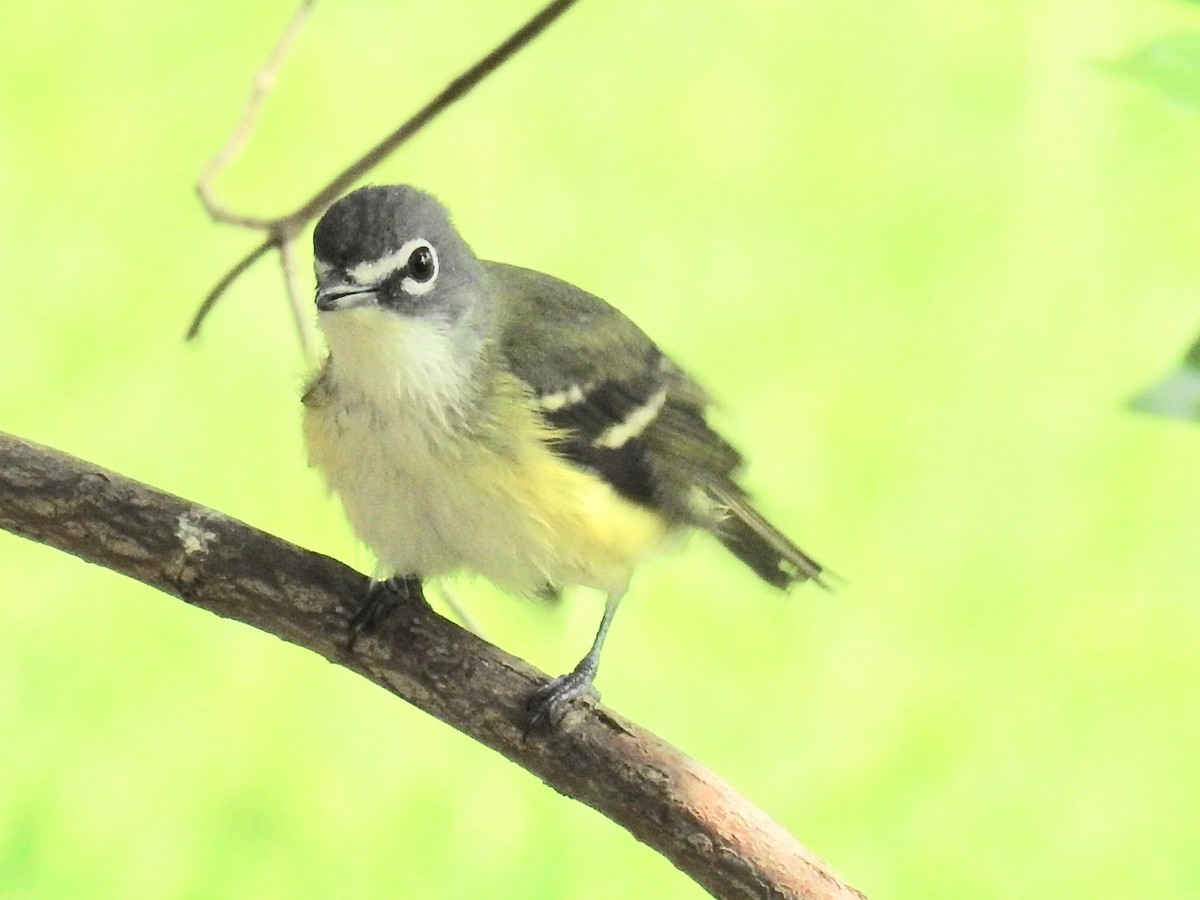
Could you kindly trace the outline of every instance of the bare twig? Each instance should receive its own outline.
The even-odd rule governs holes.
[[[288,218],[306,223],[320,215],[328,205],[442,112],[459,100],[491,73],[527,45],[565,11],[575,4],[578,0],[554,0],[494,49],[452,81],[419,111],[360,158],[345,169]]]
[[[216,200],[212,185],[216,177],[245,146],[253,130],[265,99],[274,86],[278,71],[311,13],[315,0],[303,0],[294,14],[267,60],[255,76],[251,92],[237,124],[227,141],[202,170],[196,185],[197,194],[209,215],[216,221],[261,230],[268,230],[271,226],[271,220],[235,214]]]
[[[233,283],[262,256],[276,245],[269,239],[259,245],[229,270],[208,293],[197,310],[186,334],[186,339],[191,340],[197,336],[201,323],[218,300]]]
[[[318,352],[318,345],[314,337],[307,304],[303,301],[303,294],[299,285],[298,267],[295,255],[294,242],[290,240],[283,240],[278,245],[286,293],[305,357],[310,360],[316,359]]]
[[[451,615],[460,625],[473,634],[482,639],[487,640],[486,636],[477,621],[461,601],[457,592],[448,582],[442,581],[436,585],[436,589],[442,601]]]
[[[206,508],[49,449],[0,433],[0,527],[117,571],[220,616],[237,619],[314,652],[365,677],[517,763],[561,793],[592,806],[656,850],[718,898],[770,898],[818,900],[862,897],[784,830],[715,775],[658,738],[603,706],[570,711],[559,730],[523,739],[527,698],[546,676],[416,603],[407,605],[386,633],[360,640],[354,653],[345,650],[345,626],[351,605],[365,591],[365,578],[334,560],[303,549]]]
[[[211,193],[211,180],[244,144],[280,62],[306,17],[312,0],[305,0],[255,81],[255,87],[241,120],[230,139],[204,170],[197,185],[202,201],[215,220],[268,232],[267,248],[277,248],[283,257],[285,279],[295,283],[297,276],[283,247],[290,243],[339,196],[442,112],[464,96],[497,68],[527,45],[578,0],[553,0],[494,49],[456,78],[420,110],[360,158],[345,168],[298,209],[287,215],[272,219],[263,219],[235,214],[214,202]],[[250,264],[251,259],[236,266],[217,283],[196,312],[186,335],[189,340],[197,335],[205,318],[222,295]],[[312,344],[306,325],[299,325],[301,341],[308,353]],[[298,310],[297,322],[307,322]]]

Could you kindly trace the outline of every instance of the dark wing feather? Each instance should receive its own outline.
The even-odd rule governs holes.
[[[710,401],[703,389],[667,357],[634,323],[601,299],[563,281],[529,270],[491,262],[485,264],[502,300],[501,350],[512,372],[529,385],[547,421],[564,434],[557,448],[567,458],[598,473],[625,497],[655,509],[671,521],[706,529],[765,581],[780,587],[819,576],[822,568],[756,512],[735,479],[742,461],[737,451],[708,425],[704,416]]]

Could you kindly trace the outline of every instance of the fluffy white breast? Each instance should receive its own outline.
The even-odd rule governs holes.
[[[331,373],[338,390],[357,395],[383,409],[406,409],[412,406],[412,412],[424,411],[442,422],[452,413],[461,412],[471,392],[468,354],[455,352],[454,336],[449,327],[439,322],[402,316],[379,308],[363,308],[322,314],[319,323],[328,343],[332,360]]]
[[[454,429],[461,424],[465,397],[470,393],[469,376],[455,354],[451,334],[434,322],[404,317],[381,309],[365,308],[324,314],[319,320],[330,350],[330,360],[318,383],[318,395],[306,409],[305,428],[311,463],[322,471],[331,490],[339,496],[354,532],[379,558],[382,574],[404,573],[435,574],[454,568],[453,536],[442,533],[431,511],[437,496],[453,483],[452,473],[458,466]]]
[[[546,443],[546,427],[510,379],[489,382],[488,395],[507,390],[510,400],[485,414],[474,407],[477,387],[467,366],[472,354],[457,352],[451,336],[432,324],[372,309],[338,311],[321,317],[332,358],[306,399],[305,434],[312,464],[322,471],[331,490],[339,496],[355,534],[379,557],[381,575],[414,574],[427,579],[467,567],[510,591],[529,594],[547,585],[583,584],[611,591],[621,588],[635,563],[660,544],[664,528],[657,518],[619,497],[608,485],[558,457]]]

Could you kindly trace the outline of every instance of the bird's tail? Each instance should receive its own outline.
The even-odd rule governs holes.
[[[811,580],[828,589],[830,585],[822,578],[824,568],[804,552],[753,508],[744,492],[730,480],[723,483],[707,485],[707,492],[728,513],[710,529],[716,538],[732,553],[769,584],[784,589],[797,582]]]

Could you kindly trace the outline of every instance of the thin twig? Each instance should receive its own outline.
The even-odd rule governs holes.
[[[559,729],[524,737],[527,700],[546,676],[416,603],[405,606],[385,633],[361,639],[352,653],[345,649],[346,625],[353,603],[364,594],[367,579],[337,561],[303,549],[209,509],[58,452],[0,433],[0,527],[112,569],[217,615],[238,620],[307,649],[365,677],[517,763],[561,793],[595,808],[657,851],[718,898],[796,900],[851,900],[863,896],[840,880],[829,867],[721,779],[657,737],[605,707],[578,707],[567,714]]]
[[[303,301],[303,293],[299,284],[298,265],[295,256],[294,241],[284,240],[278,244],[285,288],[295,325],[300,338],[302,349],[306,359],[313,363],[317,362],[319,351],[313,332],[307,304]]]
[[[306,223],[320,215],[328,205],[442,112],[464,96],[501,65],[527,45],[557,18],[578,0],[554,0],[489,53],[457,77],[420,110],[360,158],[345,169],[288,218],[297,221]]]
[[[470,613],[461,601],[457,591],[444,579],[433,586],[434,590],[441,598],[447,609],[460,625],[473,634],[485,640],[487,639],[475,618]]]
[[[489,53],[456,78],[420,110],[356,161],[350,164],[293,213],[273,219],[262,219],[234,214],[212,203],[211,195],[204,203],[216,220],[268,232],[268,244],[283,253],[283,247],[291,242],[338,197],[447,108],[459,100],[501,65],[526,46],[578,0],[553,0]],[[216,162],[218,171],[241,147],[252,123],[273,79],[274,68],[294,39],[294,33],[304,21],[304,7],[293,19],[264,69],[272,77],[264,79],[261,71],[242,121],[234,135],[205,171],[209,171]],[[243,266],[228,273],[209,294],[194,316],[186,336],[188,340],[195,338],[208,314],[225,291],[244,270]],[[306,328],[302,328],[299,335],[307,357],[312,355],[307,348],[312,344]],[[306,0],[305,8],[313,1]]]
[[[313,8],[315,0],[302,0],[270,55],[253,80],[252,89],[238,122],[227,141],[202,170],[196,184],[196,191],[207,212],[215,221],[260,230],[269,230],[272,224],[271,220],[234,213],[216,200],[212,185],[217,175],[225,169],[245,146],[255,126],[265,99],[274,87],[279,68],[297,39]]]
[[[268,239],[259,245],[223,275],[214,287],[208,292],[194,316],[185,336],[185,340],[192,340],[198,335],[201,324],[214,305],[230,286],[255,262],[269,250],[276,245],[273,239]]]

